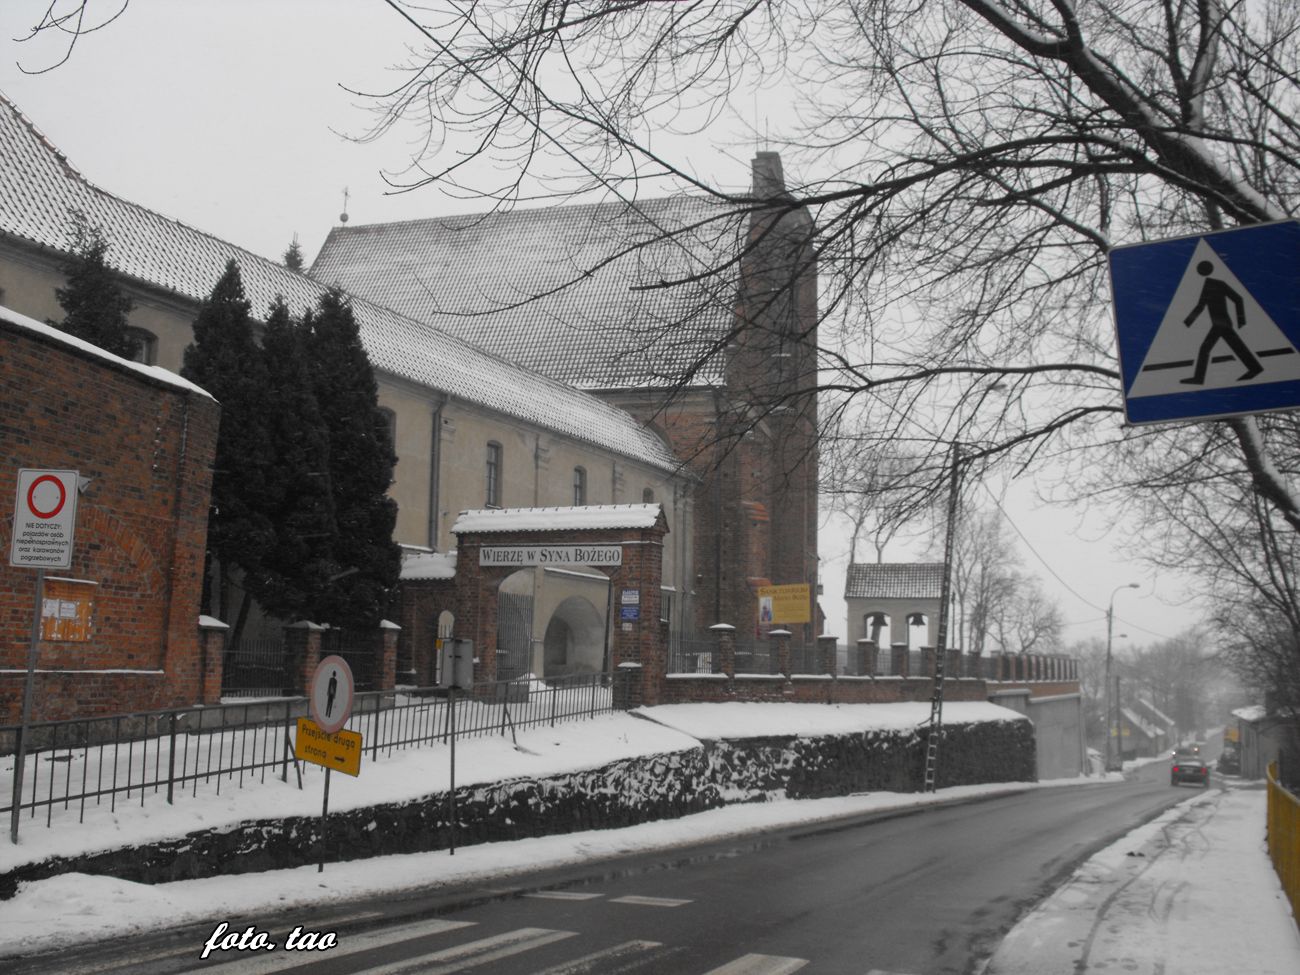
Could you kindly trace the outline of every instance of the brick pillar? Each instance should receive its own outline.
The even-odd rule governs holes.
[[[397,651],[401,627],[387,620],[381,620],[380,625],[380,656],[376,668],[376,690],[385,691],[393,691],[396,685]]]
[[[284,626],[284,651],[287,664],[287,678],[292,682],[289,690],[294,693],[305,695],[309,689],[311,679],[321,658],[320,647],[322,627],[314,623],[304,621]]]
[[[733,679],[735,675],[735,628],[729,624],[719,623],[710,627],[710,631],[714,634],[716,641],[716,648],[713,661],[713,672],[724,674]]]
[[[946,651],[947,655],[945,663],[945,678],[957,679],[964,676],[962,669],[962,653],[960,649],[950,649]]]
[[[907,645],[903,643],[892,643],[890,648],[891,654],[891,670],[894,675],[905,677],[910,676],[910,659]]]
[[[196,690],[198,703],[215,705],[220,703],[223,675],[224,654],[229,627],[224,623],[211,617],[201,616],[199,622],[199,671]]]
[[[877,661],[877,646],[874,640],[863,638],[857,641],[857,674],[864,676],[875,676]]]
[[[981,679],[985,677],[985,673],[982,656],[979,651],[974,651],[967,655],[965,662],[966,669],[966,673],[970,676]]]
[[[775,644],[777,672],[789,678],[791,674],[790,645],[791,632],[783,629],[775,629],[768,632],[769,638]]]
[[[642,686],[642,665],[636,662],[623,662],[618,665],[614,672],[613,687],[613,706],[620,710],[630,710],[643,705]]]
[[[921,676],[927,678],[933,678],[936,673],[936,652],[935,648],[929,647],[921,647]]]
[[[821,635],[817,637],[819,669],[826,674],[835,676],[838,669],[837,652],[838,648],[836,636],[830,635]]]

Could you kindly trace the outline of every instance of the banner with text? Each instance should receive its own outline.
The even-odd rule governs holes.
[[[513,566],[524,567],[553,565],[564,566],[620,566],[622,562],[622,545],[565,545],[551,546],[539,545],[535,546],[483,546],[480,550],[480,565],[487,567]]]

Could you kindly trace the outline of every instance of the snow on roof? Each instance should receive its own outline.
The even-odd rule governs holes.
[[[479,509],[462,511],[451,529],[454,534],[477,533],[612,529],[653,527],[661,515],[661,505],[657,503],[626,504],[565,507]]]
[[[455,550],[443,553],[422,553],[406,556],[401,563],[400,579],[407,580],[451,579],[455,577],[457,557]]]
[[[65,157],[0,92],[0,233],[61,253],[68,253],[71,211],[81,210],[90,222],[103,228],[110,242],[106,262],[122,274],[141,283],[172,292],[197,302],[207,298],[229,259],[236,259],[253,313],[262,315],[277,296],[283,296],[295,314],[315,306],[327,287],[315,279],[97,188],[69,165]],[[598,399],[478,348],[432,325],[413,320],[356,297],[351,302],[364,346],[376,370],[667,471],[679,466],[661,439],[625,412]]]
[[[147,365],[120,357],[101,348],[54,327],[40,322],[0,305],[0,320],[12,325],[40,335],[44,338],[64,345],[87,355],[100,359],[113,366],[133,372],[157,382],[212,398],[206,390],[184,378],[160,367]]]
[[[1163,730],[1153,725],[1147,721],[1130,708],[1126,707],[1121,707],[1120,709],[1125,719],[1133,726],[1139,729],[1149,738],[1158,738],[1163,732]]]
[[[1175,725],[1175,721],[1159,709],[1150,700],[1143,698],[1139,698],[1138,703],[1145,708],[1161,723],[1167,727],[1171,727]]]
[[[482,214],[333,228],[309,273],[418,321],[434,323],[453,334],[566,383],[585,388],[635,388],[672,383],[691,373],[693,385],[716,386],[726,379],[722,355],[711,354],[733,323],[739,271],[735,259],[744,246],[746,222],[732,210],[706,198],[680,197],[512,210]]]
[[[937,599],[941,597],[943,563],[852,563],[848,568],[844,598],[889,599],[903,598],[922,599]]]
[[[1231,712],[1233,716],[1248,722],[1255,722],[1260,721],[1267,717],[1267,713],[1266,708],[1262,705],[1252,705],[1237,709]]]

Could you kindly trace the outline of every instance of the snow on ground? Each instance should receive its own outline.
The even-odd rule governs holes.
[[[1119,971],[1141,975],[1220,975],[1233,971],[1251,975],[1293,975],[1300,970],[1300,932],[1264,846],[1266,793],[1259,788],[1209,792],[1184,801],[1091,858],[1070,879],[1009,931],[983,975],[1039,975],[1062,972],[1099,975]]]
[[[1192,975],[1238,971],[1259,975],[1300,971],[1300,939],[1262,847],[1263,792],[1236,791],[1196,796],[1097,856],[1012,931],[987,975],[1066,972],[1163,971]],[[876,793],[829,799],[746,804],[619,830],[604,830],[406,855],[285,870],[149,885],[77,873],[21,885],[15,898],[0,903],[0,958],[219,918],[250,917],[309,905],[313,910],[371,895],[488,881],[520,872],[568,865],[872,812],[1056,785],[1121,781],[1117,774],[1098,779],[956,787],[933,794]],[[457,743],[457,783],[464,785],[522,776],[543,776],[597,767],[631,756],[664,754],[696,747],[697,738],[832,734],[913,727],[928,717],[928,705],[791,705],[730,704],[662,707],[518,733],[518,748],[507,738],[476,738]],[[158,795],[117,808],[88,809],[85,824],[56,819],[55,829],[25,820],[19,846],[0,845],[0,870],[47,856],[139,843],[262,816],[319,815],[322,774],[309,766],[303,791],[277,780],[167,804]],[[332,810],[419,796],[448,788],[448,748],[434,745],[363,763],[361,777],[331,776]],[[953,703],[944,707],[947,720],[1021,720],[1020,716],[994,705]],[[1091,967],[1079,967],[1063,956],[1046,964],[1051,952],[1068,952],[1071,945],[1089,945]]]

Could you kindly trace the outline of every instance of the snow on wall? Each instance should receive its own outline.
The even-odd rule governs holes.
[[[672,819],[733,803],[761,802],[771,798],[815,798],[869,791],[919,792],[923,782],[924,740],[920,728],[896,725],[823,735],[786,734],[778,737],[719,738],[679,751],[626,758],[591,769],[464,786],[455,791],[455,837],[448,794],[441,792],[409,800],[331,812],[324,856],[331,862],[448,848],[453,841],[460,846]],[[320,826],[318,817],[293,816],[195,832],[179,839],[110,852],[49,859],[19,867],[0,880],[0,898],[12,897],[18,883],[75,871],[151,883],[310,864],[319,856]],[[1028,720],[995,717],[944,726],[939,784],[947,786],[987,782],[1034,781],[1034,732]]]

